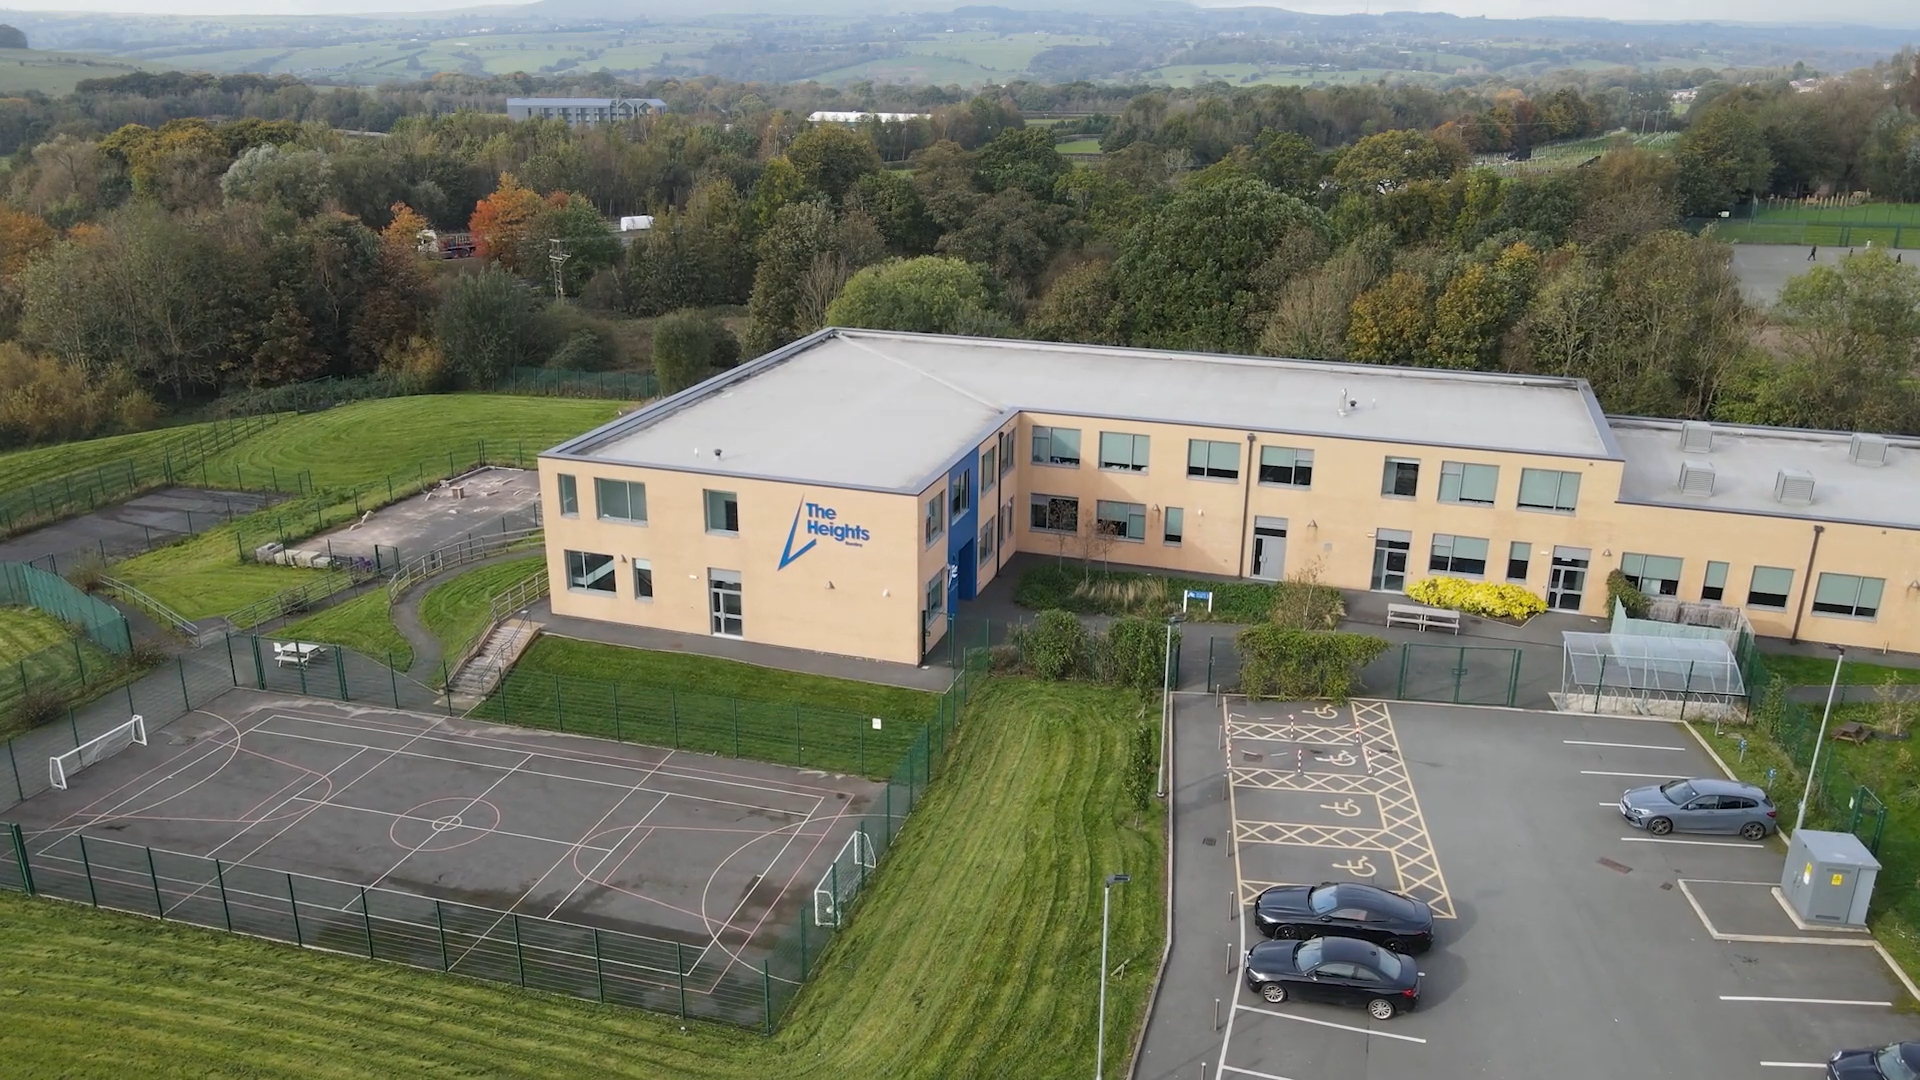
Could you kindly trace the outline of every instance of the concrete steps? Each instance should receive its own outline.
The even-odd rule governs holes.
[[[459,669],[452,673],[448,688],[449,696],[454,707],[464,711],[480,703],[498,684],[503,676],[526,650],[540,631],[541,624],[525,617],[517,617],[499,622],[487,635],[481,645]]]

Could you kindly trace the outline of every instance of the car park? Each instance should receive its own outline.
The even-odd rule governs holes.
[[[1244,971],[1247,986],[1272,1005],[1296,999],[1365,1007],[1376,1020],[1386,1020],[1417,1007],[1420,977],[1413,958],[1356,939],[1329,937],[1304,940],[1275,939],[1258,943],[1245,954]]]
[[[1674,832],[1715,833],[1735,835],[1758,842],[1777,831],[1776,808],[1762,788],[1740,782],[1714,778],[1677,779],[1624,792],[1618,808],[1626,822],[1659,837]]]
[[[1331,936],[1363,939],[1395,953],[1419,954],[1430,948],[1434,939],[1434,915],[1426,903],[1367,884],[1327,882],[1316,886],[1282,885],[1267,888],[1258,895],[1254,904],[1254,923],[1268,938],[1303,939]]]
[[[1830,1080],[1920,1080],[1920,1042],[1909,1041],[1894,1043],[1880,1047],[1838,1051],[1829,1058],[1826,1067],[1826,1077]]]

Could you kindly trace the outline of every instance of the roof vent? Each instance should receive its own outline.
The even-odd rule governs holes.
[[[1849,460],[1856,465],[1871,467],[1878,467],[1886,464],[1889,446],[1888,440],[1878,435],[1865,433],[1857,433],[1852,436],[1849,446]]]
[[[1711,423],[1690,421],[1682,424],[1681,431],[1681,450],[1685,453],[1708,453],[1712,450],[1713,430]]]
[[[1810,472],[1794,469],[1785,469],[1778,473],[1774,492],[1775,500],[1783,504],[1798,505],[1810,505],[1813,500],[1815,479]]]
[[[1682,494],[1692,496],[1709,496],[1713,494],[1715,475],[1715,469],[1711,462],[1701,461],[1683,461],[1681,468],[1678,486]]]

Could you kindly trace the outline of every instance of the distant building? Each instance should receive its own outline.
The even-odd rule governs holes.
[[[1670,96],[1672,101],[1683,104],[1691,103],[1697,98],[1698,88],[1686,88],[1673,91]]]
[[[899,122],[915,119],[925,119],[930,114],[879,112],[845,111],[815,111],[808,116],[808,121],[815,123],[843,123],[852,124],[870,120],[884,122],[890,121]]]
[[[668,104],[662,100],[651,98],[508,98],[507,105],[508,117],[515,121],[538,119],[559,119],[573,126],[591,126],[602,123],[619,122],[664,112]]]

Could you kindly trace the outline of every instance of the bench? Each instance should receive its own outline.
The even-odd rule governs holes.
[[[1857,744],[1864,744],[1874,736],[1872,730],[1858,722],[1847,722],[1838,726],[1829,737],[1833,740],[1851,742]]]
[[[275,664],[279,666],[295,665],[306,666],[312,661],[325,655],[327,650],[325,646],[311,643],[293,642],[278,643],[273,644]]]
[[[1432,608],[1418,605],[1398,604],[1389,604],[1386,625],[1390,628],[1398,626],[1424,631],[1431,628],[1445,628],[1458,635],[1461,623],[1461,613],[1453,610]]]

